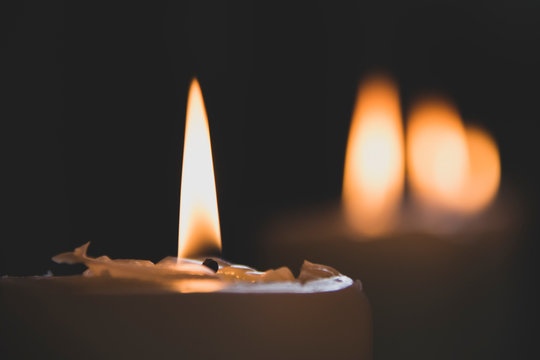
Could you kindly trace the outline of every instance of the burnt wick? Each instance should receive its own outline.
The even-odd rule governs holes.
[[[209,268],[215,272],[217,272],[219,268],[219,267],[218,263],[215,260],[208,258],[207,259],[206,258],[202,264],[203,265]]]

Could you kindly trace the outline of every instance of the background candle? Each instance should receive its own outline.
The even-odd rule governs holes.
[[[502,195],[491,210],[450,232],[437,233],[437,222],[427,229],[421,227],[425,222],[408,223],[406,229],[398,226],[392,231],[374,238],[350,230],[339,206],[289,213],[273,223],[267,230],[264,253],[266,266],[273,266],[274,262],[294,266],[302,257],[333,265],[340,264],[351,276],[361,278],[371,301],[374,321],[374,345],[376,357],[386,359],[402,356],[406,358],[472,358],[486,356],[496,357],[505,352],[509,327],[515,315],[512,303],[518,286],[512,277],[516,247],[513,240],[522,224],[518,218],[508,214],[520,209]],[[405,211],[401,215],[408,219],[418,218],[419,213]]]
[[[536,168],[537,139],[536,124],[540,55],[535,48],[540,32],[538,5],[524,1],[491,3],[489,7],[463,0],[446,4],[428,4],[423,1],[387,1],[380,3],[306,2],[279,4],[210,1],[155,3],[134,2],[87,5],[32,1],[5,5],[3,82],[4,104],[0,109],[1,116],[7,124],[3,169],[6,215],[2,229],[1,274],[81,273],[80,269],[51,264],[50,257],[91,240],[93,255],[107,254],[115,258],[149,258],[155,261],[177,252],[179,185],[185,102],[192,75],[198,75],[208,105],[225,259],[263,268],[265,224],[288,210],[310,208],[340,199],[346,141],[359,80],[374,67],[385,67],[398,81],[403,104],[410,104],[422,89],[443,91],[458,104],[463,118],[488,128],[500,147],[502,169],[501,190],[508,185],[521,196],[521,220],[507,239],[514,248],[504,253],[506,265],[457,291],[465,298],[471,289],[485,288],[488,294],[508,295],[507,312],[476,322],[479,335],[491,333],[493,321],[500,325],[503,338],[493,339],[501,351],[499,357],[533,357],[536,348],[538,247],[538,172]],[[424,329],[427,335],[439,333],[445,353],[452,354],[478,349],[477,357],[484,355],[471,338],[459,343],[447,322],[435,323],[436,328]],[[484,296],[470,306],[472,316],[480,317],[492,297]],[[406,316],[408,310],[395,299],[386,297],[389,310]],[[409,327],[397,323],[391,330],[406,337]],[[422,316],[444,316],[448,309],[433,309]],[[379,328],[378,339],[385,339],[385,332]],[[498,273],[507,281],[498,282]]]
[[[508,296],[500,295],[488,300],[490,305],[478,310],[478,299],[487,300],[495,284],[504,284],[503,288],[511,288],[505,277],[508,267],[508,254],[514,246],[509,238],[519,219],[519,207],[515,195],[508,194],[495,205],[491,206],[497,195],[500,176],[499,154],[495,143],[485,131],[465,127],[457,110],[447,101],[432,98],[415,104],[406,121],[406,139],[402,130],[397,88],[388,78],[370,77],[360,85],[354,110],[345,159],[341,205],[334,209],[289,215],[268,230],[265,253],[270,264],[278,258],[281,263],[294,264],[305,254],[319,262],[341,264],[358,277],[365,278],[373,297],[376,333],[375,341],[379,356],[386,358],[406,357],[439,358],[441,345],[451,340],[476,349],[464,352],[460,347],[444,351],[447,358],[484,355],[495,356],[502,350],[492,343],[501,343],[505,321],[510,317],[507,310]],[[411,197],[403,202],[405,157]],[[473,336],[487,323],[486,318],[491,319],[489,331],[483,331],[483,336]],[[430,331],[439,327],[445,328],[446,332]]]

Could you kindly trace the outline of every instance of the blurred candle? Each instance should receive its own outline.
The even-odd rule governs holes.
[[[359,232],[367,236],[379,235],[392,226],[401,201],[404,182],[404,176],[403,133],[398,91],[394,83],[385,77],[378,76],[369,78],[360,86],[352,119],[345,160],[342,200],[345,214],[349,225]]]
[[[507,187],[504,196],[497,197],[501,170],[498,150],[494,140],[486,131],[473,127],[464,126],[457,109],[448,102],[438,99],[425,100],[414,104],[408,118],[405,141],[403,136],[397,87],[388,79],[371,78],[361,84],[356,103],[346,150],[342,197],[340,204],[324,204],[318,209],[300,209],[290,212],[274,222],[266,229],[263,253],[266,257],[266,266],[284,263],[292,267],[306,256],[314,261],[333,265],[363,279],[374,308],[375,320],[375,347],[379,358],[440,358],[442,344],[448,344],[448,334],[456,334],[460,345],[454,348],[444,347],[448,358],[458,358],[472,347],[479,347],[489,353],[500,336],[501,319],[508,314],[505,299],[504,268],[507,264],[511,250],[514,226],[519,218],[519,206]],[[410,194],[401,207],[405,182],[405,157]]]
[[[448,101],[429,99],[416,104],[412,109],[407,126],[407,160],[409,181],[414,198],[430,210],[446,211],[468,215],[481,211],[492,201],[497,192],[500,176],[499,154],[495,143],[486,132],[474,127],[464,127],[458,112]]]

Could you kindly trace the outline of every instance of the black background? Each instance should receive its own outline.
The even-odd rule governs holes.
[[[306,208],[339,199],[344,153],[355,93],[360,79],[373,70],[383,70],[393,75],[400,85],[404,115],[416,97],[427,92],[443,93],[455,101],[466,120],[487,127],[499,143],[502,165],[502,186],[511,186],[521,195],[525,218],[516,240],[513,275],[518,291],[514,337],[508,342],[509,353],[524,354],[535,338],[538,239],[537,216],[537,173],[540,66],[540,3],[533,1],[484,2],[456,1],[399,1],[288,1],[230,2],[218,1],[86,2],[22,1],[3,4],[1,72],[3,140],[2,177],[4,181],[0,274],[35,275],[51,270],[56,274],[79,273],[81,269],[52,264],[49,257],[92,240],[91,254],[155,260],[177,253],[179,187],[187,92],[192,76],[199,77],[208,112],[215,167],[224,258],[256,266],[261,229],[271,219],[286,210]]]

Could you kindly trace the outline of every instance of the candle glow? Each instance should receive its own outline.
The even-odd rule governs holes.
[[[468,180],[463,190],[459,209],[466,213],[474,213],[483,209],[491,203],[496,196],[499,186],[501,173],[499,153],[496,143],[488,133],[482,129],[475,127],[466,127],[467,142],[469,153],[469,175]]]
[[[404,143],[398,91],[396,86],[389,80],[380,76],[366,80],[359,90],[351,124],[345,162],[343,189],[343,205],[348,222],[354,229],[366,235],[377,235],[390,228],[401,201],[404,181]]]
[[[459,114],[455,108],[445,101],[431,99],[417,104],[411,112],[407,128],[407,160],[409,181],[414,195],[422,204],[435,208],[444,209],[466,214],[478,212],[487,206],[494,198],[498,188],[500,176],[500,165],[498,149],[495,143],[485,131],[472,127],[468,128],[464,127]]]

